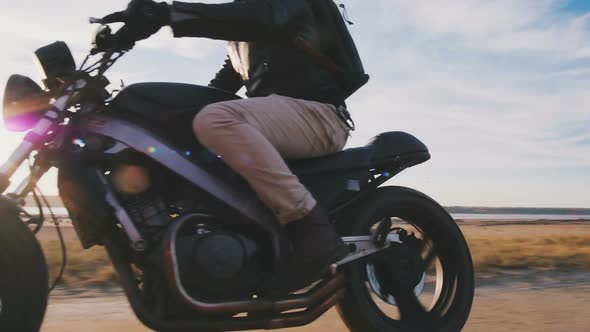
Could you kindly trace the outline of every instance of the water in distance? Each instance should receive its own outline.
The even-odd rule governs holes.
[[[496,220],[500,221],[513,220],[567,220],[586,220],[590,221],[590,215],[562,215],[554,214],[556,215],[548,214],[462,214],[452,214],[454,219],[467,220]]]

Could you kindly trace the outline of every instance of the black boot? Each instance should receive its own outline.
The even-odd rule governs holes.
[[[323,275],[329,271],[330,265],[344,258],[350,253],[349,249],[342,241],[340,237],[336,232],[328,217],[319,206],[316,206],[307,216],[297,221],[291,223],[286,227],[287,233],[292,245],[293,249],[289,258],[280,267],[273,286],[273,292],[286,293],[295,291],[303,288],[320,279]]]

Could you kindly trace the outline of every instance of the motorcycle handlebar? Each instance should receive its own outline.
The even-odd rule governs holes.
[[[143,3],[146,3],[150,0],[132,0],[129,4],[127,10],[117,12],[107,15],[102,18],[95,18],[93,17],[88,21],[92,24],[102,24],[104,25],[114,23],[127,23],[127,14],[128,10],[133,10],[133,8],[139,6]]]
[[[103,52],[121,52],[130,50],[134,45],[134,41],[129,41],[124,37],[125,42],[121,42],[121,35],[125,36],[126,33],[128,33],[128,29],[126,25],[121,28],[117,32],[113,33],[112,29],[105,23],[96,32],[93,39],[92,46],[91,54],[95,54]],[[98,23],[102,22],[107,22],[104,20],[90,19],[94,22]]]
[[[130,31],[133,31],[133,25],[137,24],[132,17],[134,13],[141,11],[144,6],[152,0],[131,0],[125,10],[112,13],[101,18],[90,18],[89,21],[92,24],[100,24],[104,26],[114,23],[123,23],[126,25],[113,34],[110,28],[100,29],[95,36],[94,49],[93,47],[92,53],[109,52],[121,52],[130,50],[134,45],[137,40],[133,40],[134,36]]]
[[[125,23],[126,21],[127,16],[125,12],[123,11],[119,11],[121,12],[116,12],[108,15],[102,18],[96,18],[92,17],[89,19],[89,23],[92,24],[100,24],[104,25],[114,23]]]
[[[127,15],[125,11],[120,11],[105,16],[102,18],[98,18],[92,17],[88,20],[90,24],[98,24],[102,25],[95,34],[94,38],[92,43],[93,47],[90,54],[95,54],[103,52],[112,51],[118,51],[116,48],[116,33],[112,33],[112,31],[108,24],[117,23],[126,23],[127,19]]]
[[[110,51],[127,51],[134,45],[117,45],[117,34],[127,32],[125,26],[115,33],[114,34],[107,24],[118,23],[124,23],[125,25],[129,24],[128,12],[136,8],[149,0],[132,0],[129,4],[127,9],[123,11],[118,11],[100,18],[91,17],[89,20],[89,24],[100,24],[108,27],[99,29],[96,34],[94,39],[92,52],[93,54]]]
[[[109,26],[103,25],[96,32],[93,38],[91,54],[95,54],[110,51],[114,51],[115,45],[115,34],[113,34],[111,29]]]

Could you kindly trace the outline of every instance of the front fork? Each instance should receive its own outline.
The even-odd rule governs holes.
[[[80,82],[68,87],[66,90],[68,93],[56,99],[51,109],[47,110],[33,129],[28,132],[23,141],[11,155],[7,161],[0,167],[0,193],[4,193],[10,185],[10,179],[17,170],[36,148],[44,144],[48,134],[53,130],[60,119],[60,114],[67,109],[69,103],[75,88],[80,88],[84,86],[85,82]],[[32,187],[22,185],[18,187],[25,189]],[[22,198],[28,194],[28,192],[21,192]],[[32,177],[29,182],[38,180],[38,178]],[[37,183],[34,181],[33,186]]]
[[[45,113],[43,117],[32,130],[27,133],[24,139],[8,159],[0,168],[0,193],[4,193],[10,185],[10,179],[16,171],[37,147],[41,146],[44,143],[47,136],[55,126],[56,123],[59,119],[59,113],[55,110],[50,110]],[[39,179],[48,169],[48,167],[42,166],[34,166],[31,173],[18,187],[13,196],[20,199],[25,197],[34,187]]]

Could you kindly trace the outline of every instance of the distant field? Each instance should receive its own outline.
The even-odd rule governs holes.
[[[490,277],[514,270],[551,271],[590,270],[590,223],[555,222],[542,224],[529,224],[505,223],[495,226],[493,222],[466,222],[461,225],[470,246],[476,270],[480,277]],[[68,267],[63,281],[66,286],[102,286],[116,283],[116,277],[103,248],[99,247],[84,251],[79,244],[71,227],[64,227],[68,250]],[[60,263],[60,255],[59,246],[52,228],[48,227],[41,232],[40,237],[52,273],[56,273]]]
[[[69,286],[79,287],[86,286],[103,286],[115,284],[117,279],[104,248],[100,247],[95,247],[85,251],[81,246],[72,227],[61,227],[66,241],[68,260],[66,272],[64,276],[62,284]],[[45,253],[51,276],[55,276],[59,270],[61,263],[61,254],[60,245],[53,227],[48,227],[43,229],[39,237],[42,246]]]
[[[470,247],[476,270],[481,273],[500,273],[507,270],[531,270],[554,271],[590,270],[590,223],[573,223],[563,222],[531,224],[526,225],[518,224],[508,224],[494,225],[490,222],[483,225],[468,225],[462,227]]]

